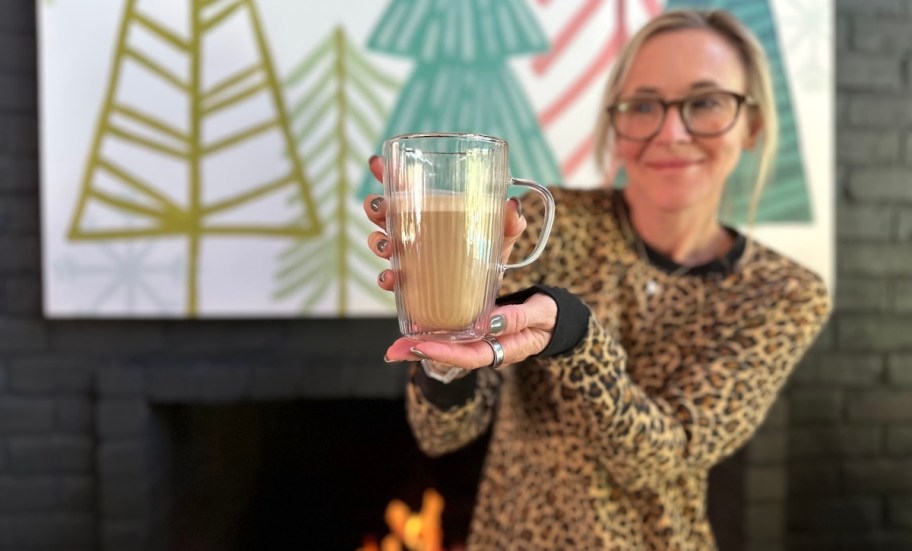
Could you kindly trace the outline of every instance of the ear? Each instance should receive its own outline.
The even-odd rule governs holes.
[[[751,109],[748,126],[743,144],[744,149],[749,150],[753,150],[755,147],[763,130],[763,119],[758,109]]]

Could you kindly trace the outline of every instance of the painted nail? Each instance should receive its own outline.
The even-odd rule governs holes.
[[[395,363],[395,361],[390,359],[388,356],[389,355],[384,355],[384,362],[387,363]]]
[[[510,199],[510,200],[514,202],[516,206],[516,208],[517,216],[521,218],[523,215],[522,203],[521,202],[518,198],[514,197]]]
[[[379,212],[380,208],[384,201],[384,197],[378,197],[374,199],[369,203],[369,204],[372,211],[377,212]]]
[[[377,244],[376,246],[377,250],[381,253],[384,253],[386,249],[389,245],[389,241],[385,239],[381,239]]]
[[[495,315],[490,319],[489,323],[489,327],[491,334],[497,334],[501,332],[505,329],[506,325],[506,318],[502,315]]]
[[[386,275],[386,271],[384,270],[378,275],[378,279],[377,277],[379,283],[384,283]]]
[[[368,160],[368,165],[370,166],[373,162],[375,159],[379,158],[379,155],[373,154],[375,155],[371,155]]]
[[[426,354],[414,347],[411,347],[410,350],[411,353],[421,359],[426,360],[430,360],[430,359]]]

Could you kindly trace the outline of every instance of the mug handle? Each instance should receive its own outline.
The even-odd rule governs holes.
[[[511,178],[511,185],[514,185],[527,187],[536,192],[541,196],[545,203],[545,211],[543,225],[536,246],[527,258],[517,263],[507,264],[503,265],[503,270],[519,268],[527,266],[534,262],[540,256],[544,249],[551,231],[554,218],[554,213],[555,207],[553,197],[549,191],[542,185],[534,181],[515,178]]]

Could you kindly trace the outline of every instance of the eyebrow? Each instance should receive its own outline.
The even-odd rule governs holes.
[[[718,89],[722,88],[717,82],[710,80],[703,80],[692,83],[689,88],[695,90],[707,88]],[[661,96],[660,91],[654,87],[639,87],[634,90],[634,94],[654,95]]]
[[[710,88],[723,88],[720,84],[714,81],[710,80],[703,80],[693,83],[690,87],[691,89]]]

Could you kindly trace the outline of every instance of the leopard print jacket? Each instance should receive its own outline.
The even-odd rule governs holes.
[[[730,271],[678,277],[643,259],[623,233],[614,203],[622,200],[616,191],[552,189],[557,205],[556,222],[545,254],[526,271],[508,272],[504,293],[539,283],[569,289],[592,309],[587,334],[573,350],[555,357],[530,360],[495,370],[479,369],[474,394],[466,403],[443,412],[426,399],[413,380],[407,390],[408,419],[421,449],[434,457],[463,447],[493,426],[469,539],[470,550],[709,550],[717,548],[705,513],[708,469],[743,446],[763,420],[793,367],[817,335],[830,310],[829,296],[821,279],[803,267],[754,241],[749,243]],[[541,218],[540,211],[526,213],[531,226],[517,247],[522,254],[538,239],[534,221]],[[523,202],[530,211],[531,198]]]

